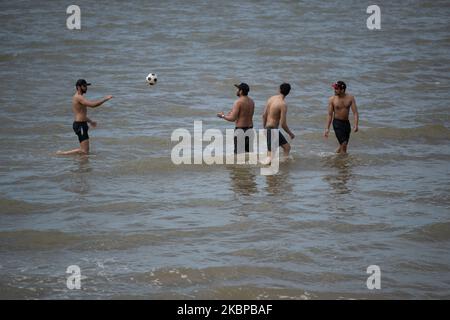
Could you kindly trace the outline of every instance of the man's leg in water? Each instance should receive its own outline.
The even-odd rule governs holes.
[[[283,148],[284,157],[288,158],[291,148],[290,144],[288,143],[287,142],[280,132],[279,131],[279,136],[278,143],[284,143],[280,146]],[[272,152],[268,150],[267,155],[268,156],[266,160],[260,163],[267,165],[271,164],[272,160]],[[268,138],[268,148],[271,148],[271,138]],[[271,135],[271,131],[269,131],[274,129],[268,129],[267,135]]]
[[[283,148],[284,156],[287,158],[289,155],[291,148],[290,144],[288,143],[284,144],[281,147]]]
[[[345,154],[347,153],[347,150],[348,142],[344,142],[342,145],[342,153]]]
[[[58,150],[57,155],[72,155],[74,154],[85,155],[89,154],[89,139],[85,140],[80,143],[80,148],[75,149],[67,151],[59,151]]]
[[[85,140],[80,143],[80,148],[82,152],[82,154],[86,154],[85,155],[89,154],[89,139]]]
[[[266,130],[267,148],[267,157],[265,160],[261,161],[261,164],[266,165],[272,164],[271,163],[272,159],[271,142],[271,132],[272,128],[267,128]]]
[[[336,149],[335,153],[339,154],[343,153],[341,154],[346,154],[347,152],[347,142],[343,142],[345,143],[340,144],[338,148]]]
[[[261,161],[261,164],[265,165],[269,165],[271,163],[272,159],[272,153],[271,151],[267,151],[267,158],[265,160]]]

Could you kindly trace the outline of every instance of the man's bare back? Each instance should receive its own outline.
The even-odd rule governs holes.
[[[290,83],[282,83],[280,86],[278,95],[273,96],[268,99],[262,118],[263,118],[263,127],[267,130],[266,134],[267,142],[268,158],[262,163],[269,164],[272,160],[272,139],[273,129],[277,129],[278,133],[278,144],[283,148],[285,157],[289,156],[290,148],[291,148],[289,143],[278,129],[279,125],[287,132],[291,139],[295,139],[295,135],[291,131],[287,125],[287,106],[285,100],[291,89]]]
[[[239,84],[234,86],[238,88],[236,95],[239,97],[234,103],[231,111],[226,115],[222,112],[217,113],[218,117],[226,120],[231,122],[235,122],[236,128],[253,128],[253,118],[255,105],[253,100],[248,96],[249,86],[244,83]]]
[[[285,97],[281,94],[280,95],[276,95],[269,98],[263,116],[263,124],[264,128],[278,128],[281,123],[281,127],[289,134],[292,140],[295,136],[290,130],[287,125],[287,105],[285,101]]]
[[[237,115],[237,118],[235,122],[237,128],[244,128],[249,127],[247,128],[253,127],[253,119],[254,109],[255,105],[253,100],[250,97],[246,96],[241,96],[235,103]]]
[[[241,83],[238,85],[236,84],[234,85],[237,89],[236,95],[239,97],[234,103],[231,111],[226,115],[222,112],[216,113],[218,117],[230,122],[235,122],[235,133],[243,131],[245,133],[244,140],[244,148],[245,152],[250,152],[253,136],[253,119],[254,109],[255,105],[253,100],[248,96],[248,92],[250,91],[250,87],[245,83]],[[235,134],[234,140],[234,152],[235,154],[242,151],[238,145],[238,140]]]
[[[286,108],[286,104],[282,97],[279,95],[275,95],[277,96],[273,96],[268,100],[267,104],[267,108],[266,112],[267,118],[265,126],[266,127],[274,128],[278,128],[280,122],[282,110]]]

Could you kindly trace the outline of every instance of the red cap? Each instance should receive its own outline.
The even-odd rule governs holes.
[[[332,87],[335,89],[341,89],[345,90],[346,88],[346,84],[342,81],[337,81],[336,83],[332,84]]]

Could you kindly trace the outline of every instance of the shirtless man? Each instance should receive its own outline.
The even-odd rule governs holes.
[[[241,83],[238,85],[236,84],[234,85],[237,89],[236,95],[239,97],[235,102],[233,106],[231,111],[226,115],[222,112],[216,113],[218,117],[226,120],[231,122],[235,122],[235,131],[241,129],[245,133],[249,129],[253,129],[253,119],[254,109],[255,105],[253,100],[247,95],[250,89],[246,83]],[[250,147],[253,141],[253,130],[250,130],[249,133],[245,134],[245,152],[250,152]],[[234,143],[234,154],[238,153],[237,142],[237,137],[235,132]]]
[[[72,108],[74,115],[73,129],[75,133],[78,137],[80,144],[80,148],[75,149],[67,151],[58,151],[57,154],[60,155],[70,155],[74,154],[85,155],[89,154],[89,148],[88,123],[95,128],[97,124],[95,121],[93,121],[87,117],[87,107],[95,108],[101,105],[112,98],[112,96],[107,96],[103,99],[92,101],[86,99],[82,96],[87,92],[87,86],[92,85],[88,83],[83,79],[79,79],[76,83],[76,89],[77,91],[74,95],[72,99]]]
[[[356,133],[358,129],[359,116],[354,96],[346,94],[346,84],[342,81],[338,81],[332,85],[335,92],[334,96],[329,97],[327,122],[324,134],[324,137],[328,138],[330,126],[332,122],[335,134],[340,145],[336,150],[336,153],[346,154],[351,130],[349,119],[349,112],[351,108],[354,118],[354,132]]]
[[[285,158],[288,156],[291,148],[290,145],[285,138],[278,128],[281,122],[281,127],[287,132],[291,139],[295,139],[295,135],[292,133],[287,124],[287,105],[285,101],[286,96],[290,93],[291,87],[289,83],[282,83],[279,88],[279,94],[269,98],[267,103],[262,117],[263,119],[263,127],[268,130],[266,133],[267,137],[267,141],[268,159],[264,163],[269,165],[272,160],[271,135],[271,129],[277,129],[279,136],[279,144],[283,149]]]

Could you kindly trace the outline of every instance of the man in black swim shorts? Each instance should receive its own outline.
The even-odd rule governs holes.
[[[273,130],[275,129],[278,134],[278,145],[282,147],[289,143],[287,141],[287,140],[278,128],[269,126],[266,126],[267,148],[267,149],[270,153],[272,150],[272,137],[271,130]]]
[[[74,121],[73,124],[73,129],[75,133],[78,137],[80,144],[84,141],[89,139],[88,131],[89,127],[88,126],[87,121]]]
[[[73,129],[78,138],[80,144],[80,148],[75,149],[67,151],[58,151],[57,154],[60,155],[67,155],[78,154],[85,155],[89,153],[89,137],[88,132],[89,128],[88,123],[93,127],[94,127],[98,124],[87,117],[87,107],[95,108],[101,105],[112,98],[112,96],[107,96],[103,99],[92,101],[86,99],[82,96],[87,92],[87,87],[90,83],[83,79],[79,79],[76,83],[76,89],[77,91],[74,95],[72,99],[72,108],[74,115]]]
[[[253,128],[253,118],[255,105],[253,100],[248,95],[250,88],[246,83],[234,84],[237,89],[236,96],[239,98],[235,101],[231,111],[226,115],[222,112],[216,113],[218,117],[230,122],[235,122],[234,151],[235,154],[244,152],[252,152],[251,147],[253,144],[254,134],[254,130],[248,130]],[[238,142],[243,141],[245,136],[245,145],[244,150],[240,150]]]
[[[292,140],[296,137],[289,128],[287,124],[287,110],[288,108],[285,100],[291,89],[290,83],[282,83],[279,88],[278,94],[273,96],[268,99],[262,118],[263,118],[263,125],[266,130],[268,156],[266,160],[261,162],[264,164],[270,164],[272,160],[272,130],[276,130],[278,133],[278,137],[274,136],[278,141],[278,146],[282,147],[284,155],[287,158],[291,149],[290,145],[279,129],[280,124]]]
[[[336,149],[336,153],[347,153],[347,149],[351,131],[351,126],[349,120],[349,113],[351,108],[354,118],[354,132],[358,131],[359,116],[354,96],[350,95],[346,93],[346,84],[342,81],[338,81],[332,85],[335,95],[329,98],[327,122],[324,134],[324,137],[328,138],[330,125],[333,123],[333,128],[340,146]]]

